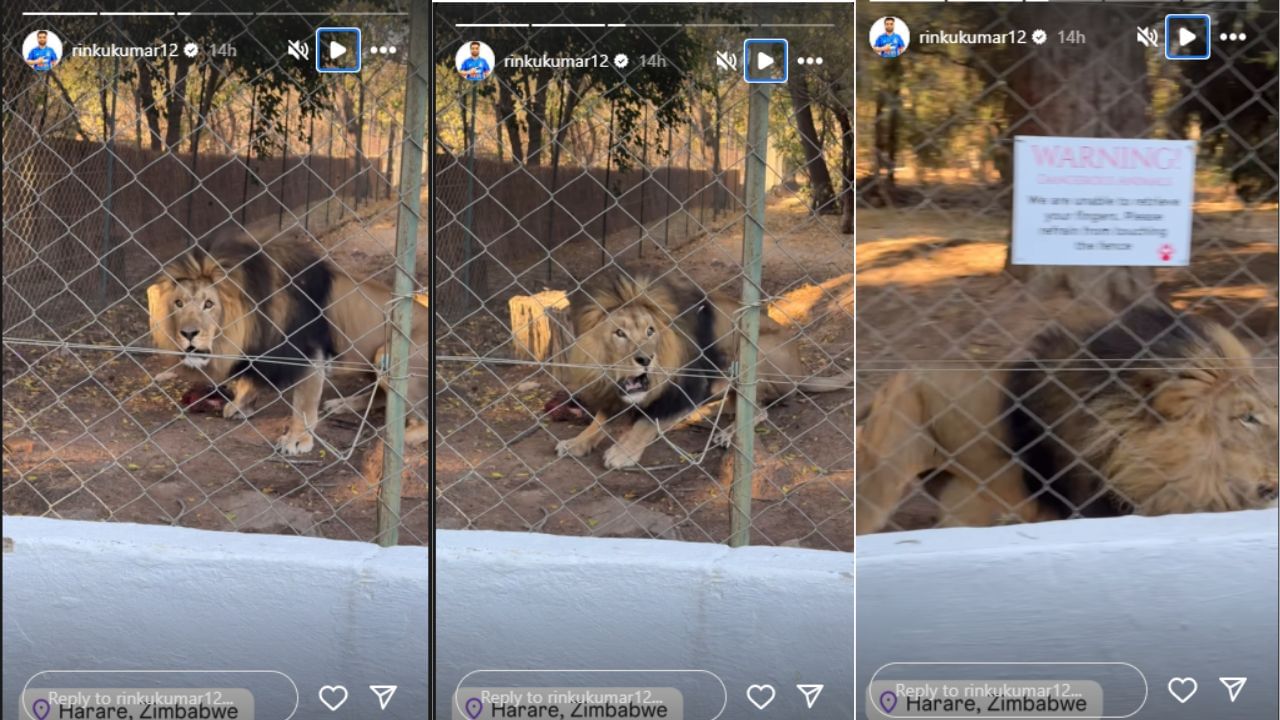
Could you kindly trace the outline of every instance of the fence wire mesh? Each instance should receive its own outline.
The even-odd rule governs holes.
[[[400,183],[407,74],[411,50],[429,58],[425,44],[410,48],[407,4],[364,20],[363,70],[349,74],[318,74],[314,28],[335,24],[337,5],[274,3],[269,14],[245,14],[231,3],[207,2],[186,16],[144,3],[74,5],[79,16],[42,17],[5,9],[3,294],[4,298],[3,496],[5,513],[160,524],[216,529],[375,540],[381,471],[381,415],[321,413],[313,451],[287,458],[274,448],[297,408],[292,385],[261,395],[253,417],[225,419],[221,410],[235,382],[198,373],[170,381],[162,375],[182,354],[158,352],[151,339],[148,289],[175,259],[225,233],[261,247],[293,246],[358,282],[370,281],[345,298],[379,297],[377,288],[392,283],[398,200],[426,192],[422,177]],[[300,278],[275,266],[276,286],[254,294],[264,275],[229,272],[218,300],[242,296],[262,327],[275,327],[293,344],[286,316],[271,313],[297,289]],[[426,452],[421,448],[407,458],[399,541],[425,544],[429,530]],[[332,369],[368,372],[328,375],[325,396],[372,387],[374,365],[340,357]],[[24,41],[42,30],[60,55],[53,69],[38,71],[24,64]],[[213,328],[234,325],[227,309],[220,306]],[[359,331],[383,337],[380,315]],[[150,17],[101,14],[97,11],[154,11]],[[251,347],[231,343],[231,355],[251,354]],[[145,49],[112,53],[110,47]]]
[[[1212,57],[1202,62],[1164,59],[1164,14],[1192,12],[1185,5],[1137,3],[952,6],[931,11],[927,20],[913,4],[860,7],[859,31],[885,15],[909,24],[916,37],[901,58],[880,58],[863,45],[858,65],[857,326],[859,383],[858,533],[1133,512],[1152,514],[1259,507],[1275,497],[1277,325],[1277,5],[1269,1],[1212,8]],[[1197,152],[1190,263],[1182,268],[1072,268],[1008,264],[1016,136],[1191,139]],[[1025,44],[931,44],[919,41],[921,31],[963,29],[973,33],[1024,33]],[[1203,341],[1203,321],[1219,322],[1236,340]],[[1159,39],[1144,46],[1134,29],[1153,28]],[[1178,385],[1198,373],[1216,385]],[[1047,32],[1045,45],[1033,39],[1036,28]]]
[[[785,36],[808,63],[792,63],[790,82],[758,95],[767,103],[767,143],[761,144],[763,220],[759,381],[753,440],[749,519],[750,542],[850,550],[853,543],[853,395],[851,387],[830,393],[793,392],[771,407],[767,383],[814,382],[852,370],[852,57],[847,43],[853,14],[839,6],[799,6],[794,16],[766,6],[713,10],[692,6],[495,6],[470,9],[452,5],[434,8],[436,61],[434,160],[435,296],[437,364],[435,441],[438,527],[521,530],[577,535],[727,542],[732,534],[731,484],[743,437],[732,425],[735,398],[710,406],[701,422],[673,425],[687,411],[717,397],[705,385],[738,387],[747,368],[733,365],[754,308],[741,306],[748,228],[749,92],[741,66],[744,38]],[[599,287],[632,279],[647,289],[612,305]],[[493,70],[478,82],[463,76],[473,41]],[[599,322],[574,318],[599,309]],[[648,329],[666,345],[653,351]],[[653,432],[650,417],[668,421]],[[606,427],[591,424],[597,409]]]

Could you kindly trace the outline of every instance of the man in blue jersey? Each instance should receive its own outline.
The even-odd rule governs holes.
[[[48,46],[48,32],[40,29],[37,33],[37,45],[28,53],[25,62],[38,72],[49,71],[60,62],[56,52],[53,48]]]
[[[466,79],[475,82],[484,80],[490,74],[491,69],[488,63],[481,55],[481,43],[474,41],[470,43],[470,57],[463,60],[458,69],[461,76]]]
[[[906,44],[902,37],[894,31],[896,22],[894,17],[885,17],[884,22],[884,32],[874,41],[874,49],[881,57],[890,58],[895,58],[901,55],[906,48]]]

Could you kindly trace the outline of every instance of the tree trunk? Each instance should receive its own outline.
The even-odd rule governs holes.
[[[512,158],[517,163],[523,163],[525,159],[523,150],[519,120],[516,114],[513,95],[511,91],[510,85],[500,79],[499,84],[498,112],[500,122],[504,123],[507,132]]]
[[[543,131],[547,124],[546,106],[547,102],[547,93],[551,80],[551,70],[541,67],[533,79],[535,86],[532,90],[533,100],[528,109],[528,151],[526,160],[528,164],[536,166],[543,165],[547,159],[544,150]]]
[[[822,153],[822,143],[817,132],[812,111],[813,101],[809,90],[806,73],[800,72],[787,84],[791,97],[805,162],[805,167],[810,183],[811,195],[811,209],[819,213],[834,212],[834,192],[830,175]]]
[[[187,108],[186,97],[186,90],[191,60],[181,53],[176,60],[174,81],[168,99],[166,113],[167,126],[165,140],[165,148],[176,153],[182,134],[182,119]]]
[[[1147,81],[1146,48],[1114,28],[1131,26],[1124,11],[1102,6],[1081,7],[1073,16],[1072,29],[1082,32],[1090,41],[1090,57],[1081,59],[1079,46],[1050,43],[1034,48],[1029,57],[1018,58],[1005,78],[1009,88],[1004,105],[1010,134],[1084,137],[1133,138],[1147,136],[1151,90]],[[1047,295],[1058,289],[1065,289],[1073,300],[1086,300],[1114,312],[1154,296],[1155,280],[1152,267],[1105,267],[1013,266],[1005,263],[1015,277],[1025,280],[1033,294]],[[1032,14],[1014,9],[1010,18],[1031,21]]]
[[[158,152],[162,149],[161,140],[163,136],[160,126],[160,113],[154,93],[153,82],[153,74],[150,66],[146,61],[139,59],[137,63],[138,67],[138,90],[147,121],[150,138],[149,146],[152,151]]]
[[[841,165],[842,171],[840,201],[841,214],[840,233],[845,234],[854,234],[855,175],[856,165],[853,125],[848,108],[833,102],[832,109],[840,126],[841,148]]]
[[[210,63],[202,77],[201,89],[198,104],[198,112],[192,123],[190,142],[190,150],[193,156],[198,154],[202,134],[208,124],[214,97],[217,92],[222,86],[225,75],[225,69]]]

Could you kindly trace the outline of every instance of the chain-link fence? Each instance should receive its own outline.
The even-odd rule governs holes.
[[[426,75],[420,76],[417,115],[412,115],[413,66],[427,67],[426,16],[418,42],[410,43],[410,7],[391,5],[360,17],[364,48],[351,45],[346,60],[361,59],[359,73],[317,73],[316,27],[351,25],[334,4],[273,4],[266,13],[241,13],[234,5],[213,2],[182,12],[142,3],[66,7],[46,3],[43,16],[6,8],[4,111],[4,319],[3,484],[5,513],[414,543],[425,543],[429,530],[425,447],[409,448],[404,481],[383,483],[382,413],[361,405],[355,414],[324,411],[298,418],[313,427],[314,449],[296,456],[284,456],[274,446],[298,413],[296,378],[260,393],[252,417],[222,417],[249,375],[265,379],[285,364],[263,356],[296,354],[294,324],[308,312],[297,291],[303,278],[277,262],[273,247],[287,247],[333,280],[333,297],[310,296],[332,320],[334,345],[382,345],[396,336],[386,318],[414,301],[403,287],[427,224],[416,225],[416,207],[425,193],[421,161]],[[237,235],[258,258],[217,272],[191,347],[210,351],[211,368],[223,359],[229,373],[192,371],[173,381],[161,373],[193,355],[155,347],[151,322],[173,337],[188,330],[170,304],[156,305],[158,282],[172,279],[175,260],[223,235]],[[382,352],[392,373],[350,354],[336,358],[322,390],[326,396],[372,388],[380,377],[394,384],[405,350],[392,343]],[[248,341],[247,324],[284,342],[272,350]],[[357,338],[349,321],[333,314],[365,301]],[[24,61],[48,52],[43,68]]]
[[[436,7],[435,161],[436,465],[438,527],[523,530],[587,536],[646,537],[712,542],[784,544],[847,550],[853,545],[852,250],[852,82],[849,9],[836,6],[746,6],[713,10],[694,6],[498,6]],[[791,75],[786,85],[749,85],[743,81],[744,38],[789,38]]]
[[[859,9],[860,43],[878,18],[892,15],[914,38],[899,58],[884,58],[863,43],[858,64],[857,325],[859,383],[858,532],[1114,514],[1228,510],[1263,506],[1275,494],[1277,323],[1277,5],[1270,0],[1197,10],[1178,4],[1127,3],[951,6],[921,13],[918,5],[881,4]],[[1176,267],[1072,267],[1008,264],[1014,196],[1015,138],[1022,136],[1177,139],[1194,140],[1196,160],[1189,263]],[[1165,13],[1211,12],[1211,57],[1206,60],[1166,60],[1165,33],[1175,51],[1186,39],[1164,25]],[[1090,212],[1101,229],[1120,224],[1103,188],[1095,207],[1071,206],[1067,212]],[[971,43],[931,44],[924,33],[963,31],[989,39]]]

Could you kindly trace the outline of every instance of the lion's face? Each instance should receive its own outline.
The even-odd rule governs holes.
[[[1190,371],[1164,384],[1150,401],[1150,406],[1160,418],[1155,424],[1126,432],[1112,458],[1110,472],[1112,485],[1144,516],[1186,512],[1239,510],[1264,507],[1276,498],[1278,472],[1277,409],[1255,378],[1247,373],[1206,374]]]
[[[630,404],[642,404],[654,394],[665,380],[665,375],[660,365],[660,336],[666,330],[657,318],[643,308],[629,306],[609,314],[597,330],[606,334],[601,339],[607,362],[606,375],[613,383],[620,398]]]
[[[168,327],[171,343],[185,354],[182,363],[192,368],[203,369],[209,362],[209,357],[220,332],[222,313],[221,300],[214,286],[206,280],[184,280],[174,283],[167,294]]]

